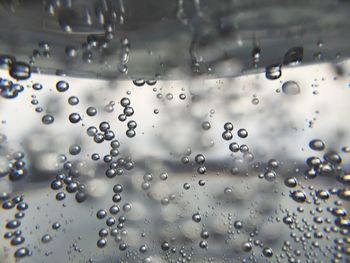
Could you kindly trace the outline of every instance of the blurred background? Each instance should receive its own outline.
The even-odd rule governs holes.
[[[0,54],[0,192],[1,196],[0,229],[0,262],[296,262],[348,262],[350,250],[348,210],[350,197],[349,182],[349,110],[348,1],[144,1],[18,1],[0,1]],[[228,122],[233,124],[232,132],[226,129]]]

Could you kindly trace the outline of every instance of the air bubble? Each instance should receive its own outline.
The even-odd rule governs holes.
[[[65,81],[59,81],[58,83],[57,81],[56,88],[58,92],[64,92],[68,90],[69,88],[69,84]]]
[[[78,105],[79,103],[79,98],[75,96],[71,96],[70,98],[69,96],[68,103],[73,106],[75,105]]]
[[[46,125],[52,124],[54,121],[54,117],[51,115],[47,114],[43,116],[42,119],[42,123]]]
[[[246,129],[240,129],[237,131],[237,135],[241,138],[246,138],[248,135],[248,133]]]
[[[201,221],[201,217],[200,213],[196,212],[198,213],[193,214],[192,216],[192,220],[197,223],[199,223]]]
[[[52,239],[51,235],[47,234],[46,234],[42,237],[41,241],[43,241],[41,242],[45,244],[50,242]]]
[[[86,111],[87,115],[91,117],[96,115],[97,113],[97,111],[95,107],[88,107]]]
[[[306,195],[303,191],[299,190],[295,190],[297,191],[293,191],[291,194],[292,199],[297,202],[300,203],[304,203],[306,200]]]
[[[80,115],[77,113],[71,113],[69,116],[69,121],[74,124],[78,123],[81,119]]]
[[[273,256],[273,250],[270,248],[264,248],[263,250],[263,254],[264,256],[269,258]]]
[[[317,151],[321,151],[325,150],[325,145],[323,141],[318,139],[313,139],[315,140],[311,140],[309,143],[309,147],[313,150]]]
[[[211,126],[210,122],[206,121],[201,124],[203,125],[201,125],[203,130],[208,130],[212,127]]]
[[[300,93],[300,88],[297,82],[293,81],[288,81],[283,83],[282,88],[283,93],[287,95],[296,95]]]

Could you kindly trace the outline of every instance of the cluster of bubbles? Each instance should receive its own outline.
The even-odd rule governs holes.
[[[102,209],[98,210],[96,214],[97,219],[101,220],[106,218],[105,224],[107,228],[101,228],[98,233],[99,237],[97,244],[97,248],[104,248],[107,244],[107,237],[110,236],[115,240],[115,242],[119,244],[119,249],[122,251],[126,250],[128,247],[127,243],[123,241],[123,237],[127,236],[127,232],[124,228],[127,220],[125,214],[131,210],[131,206],[128,202],[123,204],[122,209],[116,204],[121,203],[122,199],[123,186],[121,184],[117,184],[113,186],[113,190],[114,194],[112,200],[115,204],[112,205],[108,210]],[[107,217],[109,211],[110,216]],[[124,212],[124,214],[121,213]]]
[[[264,173],[259,175],[259,178],[264,178],[266,181],[271,182],[275,181],[277,176],[276,170],[278,169],[279,165],[278,161],[275,159],[270,159],[268,162],[268,164],[265,172]]]
[[[64,155],[60,155],[58,159],[61,164],[62,162],[63,173],[57,174],[55,179],[51,183],[51,190],[58,191],[56,195],[56,201],[62,201],[66,198],[66,194],[75,194],[75,200],[79,203],[84,202],[88,197],[85,184],[81,183],[79,179],[80,177],[80,173],[78,168],[79,164],[77,163],[75,164],[67,160],[67,157]]]
[[[155,80],[150,80],[136,79],[138,80],[133,80],[133,84],[138,87],[141,87],[145,85],[146,84],[150,86],[152,86],[156,85],[157,81]]]
[[[127,118],[132,116],[134,114],[134,110],[130,105],[130,100],[127,98],[125,97],[121,99],[120,103],[123,108],[123,114],[120,114],[118,117],[119,121],[123,122],[127,120]],[[128,120],[127,126],[128,128],[126,132],[126,135],[130,138],[134,137],[136,134],[135,127],[136,129],[137,125],[136,121],[132,120],[130,120],[129,122]]]
[[[11,153],[9,153],[9,149],[6,146],[6,136],[0,134],[0,178],[6,177],[10,180],[12,181],[16,181],[21,179],[25,177],[28,173],[28,171],[26,167],[26,163],[24,160],[25,155],[23,152],[19,151]]]
[[[2,98],[11,99],[16,98],[20,92],[24,91],[24,87],[20,84],[16,83],[13,83],[11,80],[0,78],[0,95]]]
[[[28,204],[24,201],[24,197],[21,195],[14,197],[10,199],[5,200],[2,204],[2,209],[9,210],[16,208],[16,212],[13,219],[8,220],[5,226],[7,230],[4,235],[4,239],[10,240],[10,244],[16,248],[15,252],[14,254],[15,258],[22,258],[27,256],[31,256],[32,254],[31,250],[26,247],[22,247],[18,248],[20,246],[25,242],[25,238],[20,228],[21,224],[21,220],[25,218],[25,212],[28,208]]]
[[[299,47],[294,47],[288,50],[285,54],[283,60],[283,65],[287,66],[291,66],[299,64],[303,61],[304,53],[303,48],[298,46]],[[275,80],[279,79],[282,75],[282,63],[275,63],[277,64],[272,64],[266,67],[265,73],[265,77],[269,80]],[[254,57],[258,56],[256,54],[259,54],[259,58],[261,53],[260,48],[258,53],[255,50],[258,50],[255,48],[253,52],[253,60],[254,62]]]
[[[86,131],[88,136],[93,137],[94,142],[97,143],[101,143],[106,140],[107,141],[111,141],[116,137],[112,129],[111,131],[110,124],[106,121],[104,121],[99,124],[98,128],[94,126],[92,126],[88,127]],[[87,109],[90,110],[91,110],[91,108]],[[91,114],[92,114],[92,112],[88,113]]]
[[[247,162],[251,162],[254,160],[254,156],[250,150],[248,145],[244,144],[239,145],[239,143],[237,142],[231,142],[229,145],[229,150],[234,154],[238,153],[239,151],[242,155],[242,157],[236,156],[235,154],[233,161],[233,166],[231,169],[231,173],[232,175],[236,175],[242,172],[244,168],[244,164]],[[232,123],[227,121],[224,125],[224,131],[222,134],[222,138],[225,140],[229,141],[233,139],[233,134],[232,132],[234,128]],[[245,128],[241,128],[237,130],[237,134],[238,138],[242,139],[246,139],[248,136],[248,132]]]
[[[111,148],[110,153],[109,155],[105,155],[103,159],[104,162],[109,164],[109,169],[108,167],[105,173],[105,174],[107,178],[113,178],[116,176],[121,176],[124,174],[124,170],[131,171],[134,167],[134,163],[131,158],[116,157],[119,155],[119,149],[118,151],[119,145],[119,141],[115,140],[111,142]]]
[[[122,46],[120,50],[119,57],[119,64],[118,68],[120,73],[125,74],[129,73],[128,72],[128,67],[127,65],[129,60],[130,52],[130,44],[128,39],[126,38],[122,38],[120,41]]]
[[[195,157],[195,162],[200,166],[197,169],[197,173],[200,174],[205,174],[206,172],[206,167],[204,166],[205,160],[205,158],[203,154],[197,154]]]
[[[276,223],[281,222],[290,229],[290,240],[286,240],[282,246],[283,253],[277,254],[269,244],[257,238],[259,231],[257,227],[252,230],[250,226],[241,220],[234,220],[229,216],[229,240],[248,232],[248,238],[240,243],[240,252],[249,253],[251,261],[257,262],[256,249],[268,260],[274,258],[279,262],[301,262],[299,258],[304,254],[308,261],[317,257],[310,247],[317,248],[325,255],[332,252],[336,263],[345,258],[349,253],[349,236],[350,223],[346,209],[342,203],[350,200],[350,175],[342,165],[343,160],[342,153],[326,149],[326,145],[320,138],[309,141],[309,148],[313,151],[319,153],[325,152],[322,158],[313,155],[306,160],[307,169],[302,179],[289,174],[285,178],[281,171],[284,164],[276,159],[269,159],[266,165],[262,165],[265,169],[258,177],[269,182],[276,182],[279,178],[284,178],[284,184],[289,190],[289,196],[298,207],[295,212],[292,207],[280,208],[283,218],[269,218],[269,221]],[[96,211],[96,218],[106,224],[98,230],[97,248],[105,248],[110,239],[115,241],[120,251],[132,251],[126,240],[128,232],[125,226],[129,219],[127,214],[132,208],[131,204],[124,200],[124,186],[119,182],[113,186],[111,199],[114,204]],[[105,175],[111,182],[124,174],[125,170],[132,170],[135,165],[131,158],[120,156],[120,144],[109,122],[103,121],[99,125],[87,127],[86,131],[95,143],[109,142],[108,153],[102,157]],[[86,186],[82,182],[79,167],[80,163],[70,162],[64,154],[59,155],[60,171],[51,182],[51,189],[56,191],[56,201],[64,201],[67,194],[74,194],[77,203],[83,203],[88,197]],[[16,248],[26,242],[19,227],[29,205],[23,201],[23,196],[17,196],[11,199],[7,194],[1,195],[2,209],[9,210],[16,207],[17,211],[13,219],[8,220],[5,226],[7,230],[4,236],[16,250],[14,256],[18,258],[29,256],[33,253],[26,247]],[[247,145],[239,142],[248,137],[248,131],[243,128],[237,130],[237,141],[231,141],[234,137],[232,122],[225,122],[221,136],[225,141],[229,141],[228,149],[233,157],[233,166],[230,171],[232,175],[248,174],[248,166],[243,170],[244,165],[253,161],[254,157]],[[20,180],[28,173],[24,161],[24,153],[18,152],[9,155],[1,153],[1,157],[6,156],[5,166],[1,166],[0,178],[5,177],[12,181]],[[197,226],[200,225],[200,236],[197,241],[198,247],[204,251],[210,249],[209,236],[215,240],[215,235],[211,235],[205,223],[208,213],[194,207],[188,219]],[[178,262],[192,261],[195,249],[186,250],[185,246],[177,247],[172,245],[176,239],[161,238],[160,247],[165,259],[169,260],[179,251]],[[11,77],[17,80],[30,79],[31,69],[27,63],[17,62],[13,57],[0,56],[0,65],[7,65]],[[128,121],[126,135],[131,138],[136,136],[137,121],[127,119],[135,114],[129,98],[123,97],[120,102],[124,112],[118,116],[120,122]],[[23,90],[23,86],[6,79],[0,79],[1,96],[5,98],[14,98]],[[292,65],[300,63],[303,58],[303,48],[297,47],[287,51],[283,61],[283,65]],[[328,189],[316,189],[307,183],[317,177],[334,178],[340,184]],[[130,48],[128,39],[122,39],[119,71],[126,74]],[[204,153],[197,153],[191,166],[195,167],[197,174],[203,175],[208,172],[206,166],[208,162]],[[266,78],[270,80],[280,79],[282,73],[282,63],[271,65],[266,68]],[[282,92],[287,95],[296,95],[300,93],[300,87],[296,81],[287,81],[282,84]],[[146,192],[150,189],[153,178],[152,173],[144,173],[141,188]],[[342,235],[334,240],[335,248],[321,245],[330,233]],[[61,79],[56,85],[57,93],[66,92],[69,88],[69,83]],[[140,87],[146,84],[152,86],[156,84],[156,80],[146,80],[138,79],[133,81],[134,85]],[[69,154],[77,157],[81,152],[81,146],[73,143],[69,148]],[[87,39],[87,45],[95,49],[99,44],[99,40],[91,34]],[[259,64],[261,50],[256,46],[253,51],[253,65]],[[68,118],[70,123],[76,124],[81,121],[80,113],[71,113]],[[180,161],[184,164],[189,164],[192,151],[189,147]],[[47,114],[42,117],[42,123],[46,125],[54,123],[54,116]],[[82,58],[89,63],[92,63],[92,54],[87,46]],[[93,105],[86,109],[87,116],[92,117],[97,116],[97,110]],[[313,202],[315,208],[310,210],[312,222],[302,215]],[[150,250],[150,246],[143,243],[138,248],[138,253],[143,254]],[[66,47],[66,54],[73,58],[78,51],[73,47]],[[205,120],[200,126],[204,132],[211,129],[211,122]],[[79,104],[79,97],[71,96],[67,101],[72,106]],[[168,205],[175,195],[170,195],[160,200],[163,206]],[[164,171],[159,174],[160,181],[170,181],[168,172]],[[41,243],[48,243],[53,239],[49,233],[41,237]],[[93,153],[90,158],[96,162],[101,159],[99,153]],[[36,91],[43,89],[41,83],[36,83],[31,86]],[[186,182],[182,188],[190,193],[191,184]],[[61,227],[60,222],[53,222],[52,229],[56,230]],[[225,187],[224,194],[230,194],[234,192],[231,187]],[[106,37],[113,38],[112,30],[107,28]],[[49,48],[42,42],[41,48],[48,52]],[[300,249],[293,248],[292,241],[300,245]],[[173,99],[173,95],[169,92],[166,97],[169,100]],[[205,180],[199,180],[198,185],[205,186]],[[343,153],[349,152],[349,148],[343,147]],[[151,262],[151,257],[146,257],[144,262]],[[186,99],[185,94],[180,94],[180,99]],[[31,60],[35,59],[37,53],[35,51]],[[69,30],[70,26],[66,24],[65,29]],[[0,152],[3,147],[0,142]],[[328,205],[334,199],[333,205]],[[113,109],[114,103],[109,104]],[[334,226],[328,226],[333,222]],[[323,209],[325,203],[327,208]]]

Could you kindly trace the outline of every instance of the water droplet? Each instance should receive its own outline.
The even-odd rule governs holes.
[[[267,79],[271,80],[275,80],[280,78],[282,74],[281,69],[281,65],[279,64],[274,64],[267,67],[266,66],[266,71],[265,75]]]
[[[10,76],[18,80],[25,80],[31,77],[31,69],[29,65],[27,63],[23,62],[14,62],[10,69]]]
[[[289,49],[286,53],[283,60],[283,64],[286,65],[295,65],[301,63],[303,59],[303,47],[294,47],[290,49]]]

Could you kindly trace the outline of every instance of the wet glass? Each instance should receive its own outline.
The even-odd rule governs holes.
[[[209,1],[205,0],[175,1],[52,1],[0,1],[0,8],[0,250],[0,262],[348,262],[350,253],[350,223],[348,215],[350,196],[350,125],[347,119],[350,109],[350,78],[348,15],[350,8],[348,1]]]

